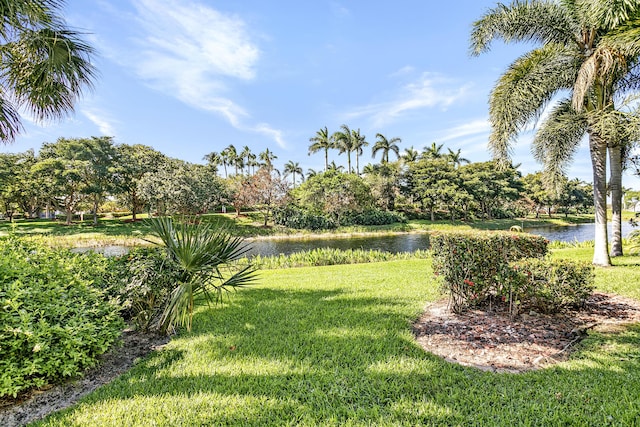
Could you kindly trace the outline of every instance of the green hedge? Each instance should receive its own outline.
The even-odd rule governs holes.
[[[108,276],[108,263],[102,256],[94,254],[73,254],[65,250],[54,250],[38,244],[10,236],[0,239],[0,396],[15,396],[31,387],[40,387],[80,373],[86,368],[96,364],[98,355],[104,353],[118,338],[125,323],[118,314],[119,308],[116,303],[108,299],[100,288],[105,287],[104,278]]]
[[[430,237],[434,272],[442,278],[445,289],[449,294],[453,311],[458,312],[464,311],[467,307],[485,302],[487,299],[502,295],[502,277],[509,275],[509,262],[525,258],[540,258],[546,255],[548,241],[542,237],[527,234],[489,231],[470,232],[458,232],[436,233]]]
[[[594,282],[595,278],[594,267],[591,263],[566,260],[536,259],[523,259],[510,264],[510,268],[513,273],[509,275],[512,280],[504,284],[502,299],[506,302],[510,302],[515,311],[526,309],[534,309],[539,312],[550,313],[556,312],[566,306],[581,307],[592,293],[595,287]]]

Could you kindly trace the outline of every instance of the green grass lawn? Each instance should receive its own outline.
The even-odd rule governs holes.
[[[640,325],[630,326],[618,334],[590,335],[569,361],[539,371],[522,374],[496,374],[448,363],[426,352],[415,343],[409,328],[427,303],[440,297],[428,259],[366,264],[262,271],[259,284],[233,294],[224,305],[199,310],[194,321],[194,330],[174,338],[165,349],[141,361],[125,375],[84,398],[80,404],[46,419],[40,425],[59,426],[115,425],[139,426],[264,425],[353,425],[480,425],[577,425],[640,425]],[[597,270],[598,288],[640,298],[640,257],[630,257],[617,261],[618,267]],[[589,249],[555,250],[554,255],[577,259],[589,255]]]

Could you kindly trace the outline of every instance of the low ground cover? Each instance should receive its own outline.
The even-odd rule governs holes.
[[[615,333],[591,333],[569,360],[546,369],[520,374],[495,374],[453,364],[423,351],[411,334],[410,326],[427,304],[441,298],[429,260],[407,260],[343,266],[311,267],[261,272],[259,284],[236,294],[223,305],[197,311],[192,332],[179,335],[162,350],[139,362],[131,371],[85,398],[79,405],[54,415],[39,425],[330,425],[634,425],[640,410],[640,325],[627,326]],[[596,270],[596,286],[602,291],[613,291],[639,299],[640,257],[616,258],[617,267]],[[553,257],[579,259],[589,256],[589,249],[554,250]]]

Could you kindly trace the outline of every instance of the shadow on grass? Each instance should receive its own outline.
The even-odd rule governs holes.
[[[410,321],[402,298],[359,297],[357,293],[338,290],[295,291],[253,288],[238,293],[228,305],[199,311],[194,321],[195,331],[175,338],[167,350],[154,355],[114,382],[89,396],[82,406],[54,417],[62,426],[72,419],[75,411],[93,411],[90,406],[125,401],[129,411],[164,411],[167,425],[185,417],[211,424],[256,425],[306,424],[471,425],[633,425],[638,419],[640,400],[640,325],[632,326],[624,332],[588,341],[576,361],[540,371],[517,375],[488,373],[448,363],[423,351],[409,335]],[[144,424],[144,415],[140,415],[139,424]],[[153,406],[162,403],[162,409]]]

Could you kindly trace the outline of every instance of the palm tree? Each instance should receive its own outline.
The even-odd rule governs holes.
[[[356,130],[352,130],[353,146],[353,150],[356,155],[356,171],[357,175],[360,175],[359,168],[359,158],[363,153],[363,147],[370,145],[366,140],[365,135],[360,135],[360,129]]]
[[[474,24],[471,40],[472,53],[477,54],[488,51],[493,39],[501,39],[507,42],[528,41],[540,42],[541,46],[517,59],[500,79],[491,93],[490,104],[490,118],[492,129],[489,144],[495,158],[508,162],[511,145],[520,130],[530,121],[537,117],[559,91],[569,90],[572,97],[557,105],[539,130],[534,147],[537,158],[543,162],[548,177],[557,182],[574,154],[584,134],[588,134],[593,172],[595,219],[595,239],[593,263],[599,265],[611,265],[607,250],[606,175],[606,158],[608,146],[614,167],[612,178],[612,197],[617,207],[621,198],[619,164],[621,145],[615,134],[619,120],[609,120],[615,116],[614,96],[639,87],[636,63],[640,52],[638,19],[640,3],[636,1],[613,2],[606,0],[549,2],[538,0],[515,1],[510,5],[500,5],[490,11]],[[571,126],[564,128],[557,126],[558,121],[571,122]],[[557,133],[549,131],[554,126]]]
[[[242,152],[238,156],[241,157],[243,161],[243,166],[247,166],[247,175],[250,175],[250,160],[251,154],[252,156],[251,150],[248,146],[244,145]]]
[[[448,153],[444,155],[447,159],[447,160],[453,164],[455,168],[459,167],[460,166],[464,163],[468,164],[471,162],[468,159],[461,157],[461,148],[456,151],[451,150],[453,149],[447,148],[448,149]]]
[[[7,143],[13,142],[22,129],[22,125],[19,110],[27,111],[39,121],[44,121],[60,119],[73,111],[73,107],[85,87],[91,88],[95,77],[96,71],[92,64],[93,48],[80,39],[80,33],[70,30],[59,13],[63,2],[48,0],[12,0],[1,5],[0,48],[0,135],[0,141]]]
[[[273,170],[273,160],[277,159],[277,157],[273,152],[268,149],[270,148],[266,148],[263,152],[259,153],[258,158],[263,162],[262,165],[266,167],[270,170]]]
[[[325,127],[316,132],[315,136],[310,138],[309,141],[313,143],[309,147],[309,155],[313,154],[319,151],[323,150],[325,155],[325,173],[328,169],[328,150],[335,148],[334,140],[329,133],[327,127]]]
[[[345,124],[340,126],[341,131],[335,132],[332,137],[334,141],[335,147],[339,149],[339,154],[347,153],[348,173],[352,173],[351,162],[351,152],[354,151],[355,140],[351,131],[347,125]]]
[[[415,150],[413,146],[410,147],[406,149],[405,148],[404,155],[400,156],[402,160],[405,164],[410,163],[417,161],[419,156],[419,151]]]
[[[237,155],[237,151],[234,145],[230,144],[228,147],[221,151],[222,162],[224,167],[225,173],[225,179],[227,176],[227,165],[231,166],[236,164],[236,173],[237,175],[237,168],[236,161]]]
[[[401,142],[401,138],[395,137],[388,139],[383,135],[377,132],[376,137],[377,138],[376,142],[372,148],[372,157],[375,158],[376,154],[380,151],[382,151],[382,163],[389,163],[389,153],[391,152],[395,153],[396,157],[399,157],[399,148],[397,144]]]
[[[300,166],[298,162],[288,161],[284,166],[284,170],[283,170],[285,177],[289,175],[290,173],[292,176],[293,181],[293,185],[294,189],[296,185],[296,179],[295,181],[296,174],[300,175],[301,179],[304,180],[304,177],[303,170]]]
[[[443,154],[441,153],[442,147],[443,149],[443,144],[438,145],[434,142],[432,142],[431,146],[423,148],[423,154],[422,154],[424,158],[438,159],[443,157]]]
[[[314,169],[310,168],[306,170],[308,171],[307,172],[306,175],[307,179],[311,178],[317,175],[318,175],[319,172]]]
[[[332,171],[330,170],[336,171],[340,171],[344,170],[344,166],[335,164],[335,161],[333,161],[329,164],[328,169],[328,171]]]
[[[243,257],[250,248],[244,244],[242,238],[233,236],[230,231],[222,226],[213,227],[206,223],[193,224],[175,223],[171,217],[150,218],[151,232],[160,238],[168,256],[168,261],[180,274],[160,320],[162,331],[170,330],[177,326],[184,326],[191,331],[194,306],[201,294],[207,302],[220,300],[223,292],[249,285],[256,279],[255,268],[251,265],[243,267],[232,267],[239,258]],[[228,269],[237,269],[229,274]]]
[[[213,169],[214,173],[218,174],[218,167],[222,162],[222,158],[219,153],[218,153],[214,151],[205,155],[202,160],[206,160],[209,166]]]

